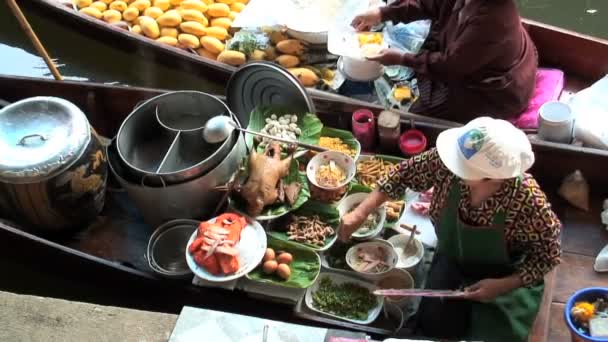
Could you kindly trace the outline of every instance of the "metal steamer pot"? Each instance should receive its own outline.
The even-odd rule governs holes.
[[[89,124],[85,115],[77,106],[63,99],[52,97],[34,97],[11,104],[0,110],[0,183],[0,211],[25,227],[40,231],[57,232],[83,226],[95,219],[103,208],[108,171],[105,153],[99,138]]]
[[[117,153],[127,169],[124,175],[130,174],[145,185],[159,187],[182,183],[197,178],[216,167],[228,155],[236,141],[238,135],[235,131],[230,139],[218,144],[208,144],[201,135],[207,121],[214,116],[223,115],[233,116],[227,106],[215,96],[195,91],[177,91],[154,97],[135,108],[122,124],[117,135]]]

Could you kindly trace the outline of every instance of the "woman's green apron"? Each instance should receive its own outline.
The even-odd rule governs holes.
[[[458,209],[461,197],[460,185],[457,179],[451,185],[447,204],[440,216],[439,226],[437,230],[438,238],[437,252],[456,264],[462,273],[463,285],[469,285],[481,279],[503,277],[514,273],[515,269],[507,251],[507,245],[504,234],[506,213],[501,210],[494,217],[492,227],[474,227],[461,222]],[[472,302],[471,309],[469,339],[488,341],[507,341],[511,342],[526,341],[531,327],[535,319],[543,293],[544,283],[531,287],[523,287],[501,296],[489,302]]]

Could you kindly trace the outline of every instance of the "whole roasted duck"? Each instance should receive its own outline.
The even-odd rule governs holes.
[[[281,159],[281,149],[279,143],[273,142],[266,147],[263,154],[257,153],[253,148],[248,160],[248,175],[244,185],[237,182],[232,184],[232,191],[240,196],[247,204],[247,213],[253,217],[259,216],[265,207],[277,203],[288,203],[290,206],[294,204],[302,185],[296,182],[288,184],[283,184],[282,179],[288,175],[293,156],[291,155],[284,159]]]

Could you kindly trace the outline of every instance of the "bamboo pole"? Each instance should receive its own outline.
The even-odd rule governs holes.
[[[63,78],[56,67],[54,63],[48,54],[46,50],[40,41],[27,20],[24,15],[19,6],[16,2],[16,0],[6,0],[7,4],[18,21],[21,27],[24,31],[38,52],[42,57],[56,80],[61,81],[63,80]]]

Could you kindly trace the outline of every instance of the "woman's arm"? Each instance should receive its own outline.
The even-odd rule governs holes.
[[[435,19],[438,15],[441,1],[435,0],[398,0],[387,6],[380,8],[382,21],[393,21],[395,24],[400,22],[407,23],[419,20],[430,19]]]

